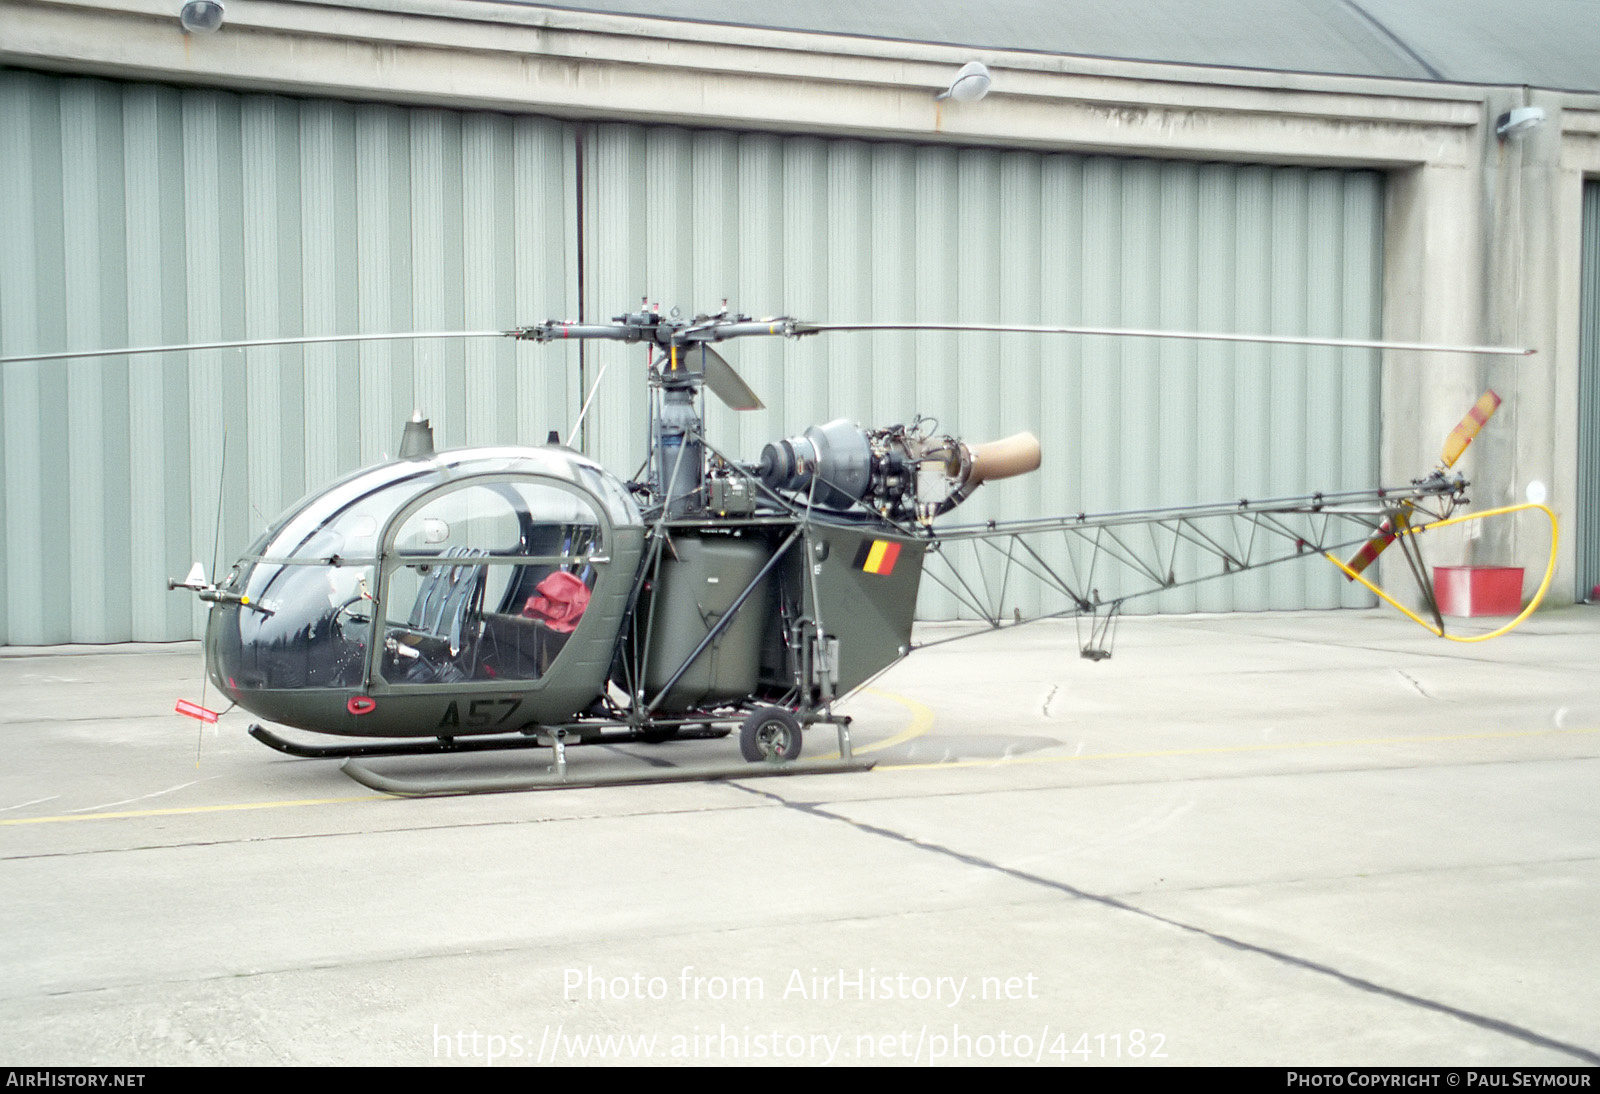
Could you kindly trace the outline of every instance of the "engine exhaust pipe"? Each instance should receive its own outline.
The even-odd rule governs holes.
[[[970,466],[965,479],[966,486],[975,487],[987,481],[1005,479],[1037,470],[1041,464],[1040,442],[1033,433],[1025,431],[1003,439],[978,445],[966,445]]]
[[[958,468],[955,475],[955,488],[944,498],[923,507],[928,519],[947,513],[963,502],[984,482],[1012,477],[1036,470],[1041,464],[1040,444],[1036,436],[1026,431],[1003,439],[978,445],[956,442]]]

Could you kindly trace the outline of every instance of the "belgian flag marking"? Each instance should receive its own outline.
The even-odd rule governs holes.
[[[868,573],[886,576],[892,573],[900,551],[900,544],[884,540],[863,541],[857,553],[853,565]]]

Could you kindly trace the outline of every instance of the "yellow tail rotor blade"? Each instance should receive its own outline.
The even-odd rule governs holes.
[[[1503,401],[1493,390],[1487,390],[1467,413],[1447,438],[1442,455],[1443,466],[1448,469],[1452,467]]]
[[[1406,507],[1398,511],[1392,519],[1387,519],[1380,525],[1375,533],[1350,559],[1345,565],[1347,580],[1354,580],[1354,575],[1362,572],[1375,561],[1380,553],[1410,526],[1410,507],[1408,502]]]

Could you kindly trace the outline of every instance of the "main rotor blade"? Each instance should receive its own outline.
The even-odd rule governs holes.
[[[739,411],[764,409],[764,404],[748,385],[722,356],[702,342],[698,348],[702,354],[704,382],[719,399],[732,409]]]
[[[1300,336],[1158,330],[1108,327],[940,323],[860,323],[838,324],[794,321],[789,330],[796,336],[828,331],[932,331],[1094,335],[1246,343],[1258,343],[1364,349],[1387,349],[1426,352],[1446,352],[1526,357],[1535,353],[1535,349],[1518,347],[1461,345]]]
[[[922,331],[1091,335],[1186,340],[1513,356],[1527,356],[1537,352],[1530,347],[1484,346],[1217,332],[1196,332],[1108,327],[941,323],[819,323],[786,319],[717,325],[718,339],[751,334],[802,336],[823,332]],[[327,335],[238,340],[186,344],[24,354],[0,357],[1,364],[228,349],[351,342],[510,337],[530,337],[528,329]],[[758,399],[726,362],[718,358],[727,373],[713,365],[707,368],[707,382],[727,388],[716,393],[731,405]],[[631,327],[603,325],[581,328],[569,324],[551,327],[562,331],[561,337],[620,337],[637,333]]]
[[[107,356],[130,356],[177,352],[306,344],[375,341],[507,337],[512,332],[497,330],[491,331],[387,333],[308,336],[228,341],[192,344],[58,352],[0,357],[0,364],[89,358]]]

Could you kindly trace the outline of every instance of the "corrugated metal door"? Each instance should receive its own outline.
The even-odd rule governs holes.
[[[1582,263],[1580,313],[1581,331],[1580,340],[1578,497],[1576,543],[1577,599],[1587,599],[1600,581],[1600,182],[1588,182],[1584,185],[1581,257]]]
[[[0,354],[368,331],[504,329],[530,318],[575,315],[576,174],[570,128],[540,119],[351,104],[0,72]],[[165,580],[220,552],[224,566],[267,521],[305,491],[395,450],[401,421],[418,407],[434,421],[441,444],[533,442],[570,425],[576,409],[576,355],[492,341],[259,349],[7,366],[0,381],[0,643],[178,639],[197,635],[202,612],[192,598],[166,592]]]
[[[725,296],[738,312],[832,320],[995,321],[1022,324],[1089,324],[1380,337],[1382,178],[1371,172],[1187,163],[605,125],[590,130],[585,146],[585,292],[591,319],[636,307],[642,297],[690,311],[715,310]],[[955,515],[965,521],[1339,490],[1377,484],[1377,354],[1367,352],[986,334],[856,334],[733,343],[726,353],[767,403],[767,411],[735,415],[714,404],[707,410],[710,438],[731,455],[754,460],[763,443],[840,415],[879,425],[931,414],[945,431],[980,441],[1031,428],[1043,441],[1045,467],[1026,479],[987,486]],[[1161,595],[1162,611],[1327,607],[1368,603],[1329,567],[1305,562]],[[643,350],[603,347],[589,366],[613,356],[589,447],[613,467],[637,467],[644,453]],[[923,617],[948,617],[955,607],[948,597],[924,593]]]

